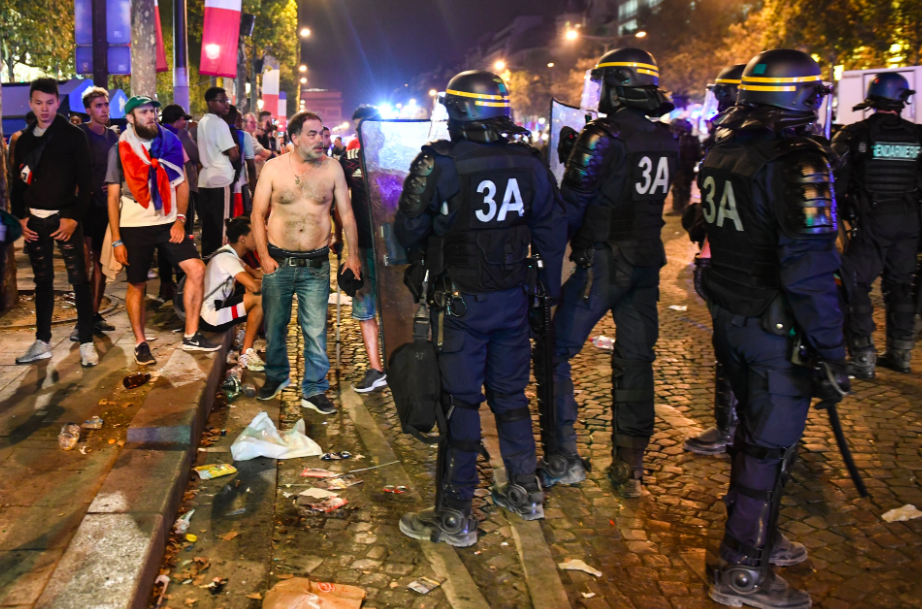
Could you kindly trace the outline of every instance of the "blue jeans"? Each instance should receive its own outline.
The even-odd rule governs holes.
[[[371,320],[375,318],[376,314],[376,304],[377,296],[376,283],[375,260],[374,250],[371,248],[360,248],[362,263],[362,277],[364,281],[364,287],[356,293],[352,300],[352,318],[361,321]]]
[[[327,351],[327,316],[330,287],[330,275],[329,262],[325,260],[319,268],[280,266],[275,272],[263,276],[262,286],[267,344],[265,373],[267,381],[281,382],[289,378],[290,368],[287,351],[287,330],[291,315],[292,299],[295,294],[298,298],[298,320],[304,340],[304,374],[302,382],[302,394],[305,398],[324,393],[330,387],[326,376],[330,367]]]

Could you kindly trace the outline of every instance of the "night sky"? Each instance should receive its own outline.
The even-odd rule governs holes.
[[[341,90],[344,96],[343,114],[349,116],[359,103],[378,103],[385,100],[413,76],[436,67],[441,63],[459,59],[485,34],[496,32],[507,26],[516,15],[556,15],[567,3],[563,0],[300,0],[308,3],[312,35],[306,44],[306,60],[309,67],[309,86]],[[408,100],[393,96],[392,103]]]

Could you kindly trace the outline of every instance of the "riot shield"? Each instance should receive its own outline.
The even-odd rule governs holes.
[[[560,132],[563,127],[570,127],[579,133],[586,124],[587,113],[594,118],[596,113],[584,109],[573,107],[552,98],[550,113],[550,137],[548,153],[549,168],[557,180],[558,184],[561,184],[565,167],[559,160],[557,150],[560,139]]]
[[[708,134],[710,131],[710,122],[718,113],[719,103],[709,85],[705,95],[705,99],[698,122],[698,132],[702,134]]]
[[[385,365],[396,348],[412,340],[412,320],[416,307],[411,294],[402,281],[409,261],[405,249],[398,243],[394,231],[394,221],[404,181],[412,162],[424,144],[428,143],[433,124],[428,120],[379,120],[365,119],[359,132],[363,177],[369,202],[375,259],[377,298]]]

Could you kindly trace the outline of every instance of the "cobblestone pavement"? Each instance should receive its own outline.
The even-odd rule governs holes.
[[[604,474],[610,460],[610,354],[588,344],[573,361],[577,399],[582,407],[577,428],[581,451],[594,465],[588,480],[577,487],[551,489],[537,542],[549,550],[555,564],[574,557],[603,572],[599,577],[576,571],[558,571],[570,605],[590,609],[633,607],[638,609],[716,607],[707,597],[707,573],[714,564],[725,517],[723,498],[729,479],[729,458],[696,456],[682,450],[683,439],[712,425],[713,357],[709,314],[692,287],[690,263],[695,252],[675,218],[668,218],[664,233],[669,263],[662,270],[658,356],[655,366],[657,430],[650,447],[643,497],[626,501],[615,496]],[[303,416],[308,432],[326,451],[347,450],[364,458],[331,463],[314,458],[279,462],[277,472],[278,493],[274,508],[270,574],[260,585],[264,588],[291,574],[362,586],[369,595],[364,607],[446,607],[537,608],[561,606],[541,599],[542,584],[525,576],[529,566],[522,560],[516,522],[491,505],[487,490],[493,473],[489,463],[480,461],[482,482],[474,508],[483,533],[478,545],[434,558],[432,543],[409,540],[395,526],[402,512],[432,504],[435,450],[400,432],[389,390],[360,396],[350,390],[368,366],[358,327],[343,306],[341,380],[332,379],[331,396],[343,409],[331,418],[300,408],[297,388],[283,392],[279,427],[288,428]],[[798,566],[779,570],[791,584],[810,590],[816,607],[839,609],[850,607],[922,607],[922,519],[886,524],[880,514],[910,502],[922,508],[922,403],[921,378],[881,370],[876,381],[854,381],[854,394],[840,406],[840,414],[856,460],[873,497],[860,500],[847,475],[825,415],[812,410],[781,515],[781,528],[810,549],[810,560]],[[326,467],[340,471],[384,463],[394,457],[401,463],[358,474],[364,482],[343,492],[350,505],[333,513],[304,517],[286,494],[299,492],[308,480],[298,475],[303,467]],[[446,555],[449,583],[423,597],[405,587],[419,576],[446,579]],[[465,581],[479,588],[486,604],[468,604],[458,598]],[[288,348],[299,379],[301,340],[293,323]],[[614,323],[608,317],[592,333],[614,336]],[[406,484],[410,490],[402,495],[382,492],[386,484]],[[336,308],[330,306],[330,359],[334,359],[333,318]],[[224,600],[204,601],[196,607],[229,606]],[[882,328],[881,301],[878,296],[876,317]],[[922,370],[921,352],[916,350],[916,369]]]

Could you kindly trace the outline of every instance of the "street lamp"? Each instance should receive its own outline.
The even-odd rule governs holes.
[[[553,68],[555,65],[555,63],[553,62],[549,62],[547,65],[548,68]]]
[[[303,64],[299,66],[299,72],[303,73],[307,71],[307,66]]]
[[[642,38],[646,36],[648,34],[644,31],[639,31],[635,33],[635,37],[640,38]]]
[[[435,97],[437,94],[438,93],[436,89],[430,89],[429,94],[431,97]]]
[[[579,37],[579,32],[575,29],[570,29],[566,31],[565,38],[570,41],[574,41],[575,40]]]
[[[308,81],[306,77],[301,77],[300,80],[301,84],[306,84]]]
[[[309,28],[305,27],[300,30],[300,35],[302,38],[306,38],[310,36],[311,35],[311,31]]]
[[[494,68],[499,71],[503,71],[506,67],[506,63],[502,60],[497,60],[494,64]]]

